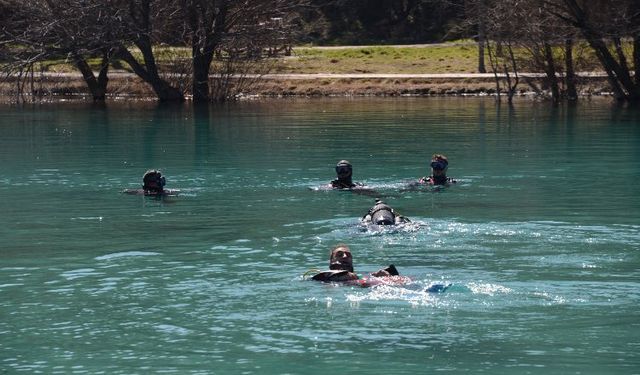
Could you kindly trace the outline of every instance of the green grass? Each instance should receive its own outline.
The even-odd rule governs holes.
[[[326,47],[314,47],[302,46],[294,48],[292,56],[274,58],[269,60],[270,72],[275,73],[334,73],[338,74],[361,73],[383,73],[410,74],[435,73],[477,73],[478,53],[476,44],[471,41],[464,40],[445,44],[414,46]],[[158,64],[163,72],[173,64],[184,66],[189,64],[190,49],[173,47],[158,46],[154,49]],[[578,62],[578,70],[598,69],[597,62],[591,50],[582,46],[576,46],[576,62]],[[75,67],[68,61],[61,59],[41,62],[44,71],[67,72],[76,72]],[[128,65],[121,61],[116,61],[112,63],[113,69],[130,71]],[[101,61],[98,57],[88,61],[91,66],[97,70]],[[131,48],[132,54],[141,61],[141,56],[137,49]],[[487,69],[490,69],[488,57],[485,59]],[[526,70],[531,68],[524,65],[520,67]]]
[[[432,73],[456,73],[475,72],[477,63],[477,48],[472,44],[461,44],[441,45],[418,47],[395,47],[387,46],[332,48],[312,47],[298,47],[293,49],[293,56],[274,58],[271,63],[273,73],[401,73],[409,74]],[[160,48],[155,48],[157,62],[161,65],[169,65],[173,61],[184,61],[189,58],[190,50],[183,48]],[[68,61],[62,59],[45,61],[41,63],[45,71],[66,72],[75,72],[75,67]],[[114,69],[129,70],[128,65],[120,61],[112,63]],[[102,60],[98,58],[93,58],[87,61],[94,69],[98,69]],[[132,49],[132,54],[141,61],[141,55],[136,49]]]
[[[281,58],[276,65],[277,73],[403,73],[407,74],[416,73],[453,73],[476,72],[477,50],[474,44],[464,44],[439,45],[419,47],[395,47],[387,46],[336,48],[314,48],[304,47],[294,48],[294,56],[286,58]]]

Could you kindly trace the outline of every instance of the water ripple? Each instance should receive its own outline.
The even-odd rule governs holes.
[[[100,261],[107,260],[111,260],[126,257],[133,257],[150,256],[154,256],[161,255],[161,253],[148,251],[128,251],[124,252],[120,252],[108,254],[101,256],[96,257],[93,259]]]

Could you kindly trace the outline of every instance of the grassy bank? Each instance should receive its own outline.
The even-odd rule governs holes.
[[[477,46],[468,40],[456,43],[409,46],[294,47],[292,55],[273,58],[266,61],[268,72],[275,74],[315,74],[322,73],[345,74],[460,74],[477,72],[478,55]],[[268,96],[369,96],[373,95],[386,96],[408,95],[425,96],[433,95],[490,94],[495,92],[495,81],[491,78],[470,78],[466,77],[452,78],[347,78],[343,77],[327,78],[289,79],[283,77],[278,79],[258,80],[246,94]],[[33,86],[27,87],[27,91],[39,93],[47,97],[64,96],[81,96],[87,94],[86,86],[79,75],[72,77],[59,77],[45,76],[37,78]],[[121,77],[111,75],[109,85],[109,97],[155,97],[148,85],[136,77]],[[184,63],[188,57],[188,50],[177,48],[158,48],[159,64],[165,65],[172,61],[180,60]],[[44,72],[75,72],[74,67],[64,60],[46,62],[38,68]],[[598,94],[606,90],[606,79],[583,79],[583,94]],[[5,80],[0,83],[0,95],[11,95],[15,87],[12,82]],[[112,71],[128,72],[127,66],[116,60],[112,65]],[[518,88],[523,92],[531,92],[531,87],[523,80]],[[265,72],[265,67],[261,66],[260,71]],[[584,57],[580,61],[590,61]],[[99,64],[97,60],[91,64]]]

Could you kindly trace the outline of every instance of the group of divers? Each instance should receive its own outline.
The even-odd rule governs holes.
[[[368,287],[379,285],[403,285],[412,282],[409,277],[401,276],[393,264],[364,276],[354,273],[353,260],[350,248],[344,244],[338,244],[331,249],[329,255],[329,269],[314,274],[309,279],[326,283],[334,283],[353,286]],[[361,219],[362,225],[391,226],[397,226],[408,223],[410,219],[398,213],[381,199],[376,198],[375,203]],[[414,189],[422,186],[431,187],[441,187],[456,183],[456,180],[447,176],[448,160],[446,156],[441,154],[434,154],[430,162],[431,174],[410,183],[408,187]],[[153,169],[144,172],[142,189],[129,189],[122,191],[127,194],[149,196],[159,198],[178,195],[179,190],[171,189],[165,189],[166,179],[159,170]],[[329,183],[325,188],[335,190],[345,190],[371,195],[378,194],[362,183],[354,183],[352,179],[354,169],[348,160],[340,160],[335,167],[337,178]],[[440,284],[433,284],[425,291],[432,292],[444,292],[450,285]]]

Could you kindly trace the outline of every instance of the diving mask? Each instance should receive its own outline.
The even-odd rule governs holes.
[[[436,161],[432,161],[430,165],[434,170],[443,170],[447,169],[449,163],[443,160],[434,160]]]

